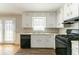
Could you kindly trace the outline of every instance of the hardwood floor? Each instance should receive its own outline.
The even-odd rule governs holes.
[[[30,49],[21,49],[14,54],[17,55],[55,55],[55,53],[54,49],[47,49],[43,48],[45,49],[41,48],[40,49],[38,48],[32,48]]]
[[[37,48],[24,49],[20,49],[18,45],[0,45],[0,55],[55,55],[55,50],[53,49],[46,49],[40,48],[41,49]]]
[[[19,48],[19,46],[17,45],[8,45],[10,44],[4,45],[5,44],[1,45],[0,46],[0,55],[12,55],[17,52],[17,51]]]

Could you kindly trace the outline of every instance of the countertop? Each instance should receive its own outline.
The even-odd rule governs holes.
[[[39,35],[42,34],[43,35],[44,34],[49,35],[53,35],[57,33],[19,33],[22,34],[31,34],[29,35],[35,34]]]

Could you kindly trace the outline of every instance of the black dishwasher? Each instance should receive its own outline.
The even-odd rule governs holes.
[[[31,42],[30,44],[31,40],[31,35],[27,35],[21,34],[20,37],[21,38],[20,41],[20,47],[23,48],[31,48]]]

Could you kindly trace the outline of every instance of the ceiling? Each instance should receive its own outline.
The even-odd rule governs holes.
[[[0,3],[0,13],[3,14],[9,14],[7,13],[11,14],[9,13],[14,14],[20,14],[27,11],[54,11],[61,7],[63,4],[64,3]]]

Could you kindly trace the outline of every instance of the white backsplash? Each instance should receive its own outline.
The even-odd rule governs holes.
[[[23,28],[22,31],[22,33],[58,33],[59,30],[54,28],[50,28],[48,29],[49,28],[45,29],[45,31],[38,31],[36,32],[32,30],[34,29],[30,28]]]

